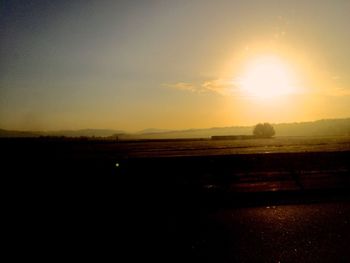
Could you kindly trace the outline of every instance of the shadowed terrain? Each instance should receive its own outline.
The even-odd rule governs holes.
[[[15,234],[10,237],[17,243],[15,236],[21,236],[21,242],[33,244],[57,252],[58,240],[63,240],[63,247],[74,248],[76,243],[90,249],[91,255],[97,255],[103,251],[106,255],[118,251],[114,259],[126,254],[130,260],[142,254],[144,258],[158,259],[167,261],[218,262],[285,261],[324,262],[339,262],[350,257],[346,244],[350,241],[349,232],[350,153],[346,138],[320,139],[305,141],[298,139],[285,141],[277,139],[243,142],[237,141],[215,142],[203,140],[115,142],[94,140],[38,139],[2,139],[4,171],[3,177],[7,183],[6,202],[10,208],[9,217]],[[36,249],[27,253],[36,253]]]

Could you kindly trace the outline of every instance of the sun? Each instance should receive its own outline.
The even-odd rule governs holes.
[[[278,57],[269,55],[270,56],[261,56],[256,58],[248,63],[242,75],[238,79],[238,85],[241,91],[246,95],[259,99],[268,99],[282,97],[296,92],[295,79],[293,72],[288,65],[288,64]]]

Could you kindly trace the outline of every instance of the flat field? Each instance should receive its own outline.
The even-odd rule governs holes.
[[[238,154],[261,153],[274,153],[297,152],[343,151],[350,150],[350,136],[339,136],[335,137],[279,137],[268,139],[225,140],[196,139],[172,140],[131,141],[127,142],[122,142],[117,146],[117,150],[132,157],[148,157],[171,156],[190,156],[197,155],[201,156],[210,155],[223,155]]]

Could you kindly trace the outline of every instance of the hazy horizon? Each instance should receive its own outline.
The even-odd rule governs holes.
[[[0,128],[10,130],[45,131],[89,129],[113,129],[135,132],[150,128],[171,130],[204,129],[215,127],[252,126],[260,122],[281,123],[290,123],[350,117],[350,37],[348,33],[350,2],[341,0],[333,1],[286,1],[268,0],[232,1],[224,0],[162,1],[158,0],[140,1],[70,1],[66,0],[10,1],[4,0],[0,5]]]
[[[193,128],[189,127],[181,129],[165,129],[157,127],[150,127],[145,129],[137,130],[128,130],[120,128],[116,129],[112,128],[97,128],[89,127],[78,129],[68,129],[46,130],[18,130],[4,129],[4,127],[0,127],[0,130],[8,131],[21,132],[48,133],[49,134],[54,133],[52,134],[63,132],[72,132],[74,133],[79,132],[98,131],[106,133],[106,132],[110,135],[117,133],[135,135],[140,134],[149,134],[180,133],[204,131],[217,130],[223,130],[223,131],[235,129],[238,130],[245,130],[250,129],[249,134],[254,126],[258,123],[253,124],[255,125],[239,125],[207,127],[197,128]],[[318,126],[321,122],[326,123],[332,122],[333,130],[342,130],[342,135],[350,135],[350,117],[348,118],[326,119],[321,119],[310,121],[296,122],[292,122],[270,123],[275,127],[287,126],[283,129],[289,130],[292,137],[293,131],[287,128],[296,125],[309,125],[309,124]],[[340,122],[342,123],[341,127],[334,126],[335,122],[339,123]],[[344,122],[348,123],[346,127],[344,127]],[[226,135],[230,135],[229,131]],[[242,132],[245,134],[247,132]],[[265,122],[258,122],[263,123]]]
[[[256,125],[256,124],[261,123],[267,122],[273,125],[305,123],[311,123],[320,121],[337,120],[343,120],[350,119],[350,117],[346,117],[342,118],[330,118],[310,120],[301,121],[279,122],[274,123],[264,120],[253,124],[241,125],[233,125],[219,126],[189,127],[169,129],[161,127],[146,127],[141,129],[133,130],[123,129],[123,127],[102,127],[98,128],[94,127],[85,127],[74,129],[65,128],[61,129],[36,129],[38,130],[32,129],[8,129],[0,125],[0,129],[7,130],[29,132],[47,132],[68,131],[91,130],[111,130],[129,133],[135,133],[142,132],[150,130],[155,130],[155,132],[161,131],[164,132],[194,130],[211,129],[232,128],[230,127],[238,128],[243,127],[241,128],[252,127]]]

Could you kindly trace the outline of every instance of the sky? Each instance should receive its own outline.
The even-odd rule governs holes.
[[[253,125],[259,122],[269,122],[273,123],[309,121],[318,119],[350,117],[350,10],[350,0],[299,0],[291,1],[275,0],[214,1],[210,0],[173,1],[169,0],[99,1],[0,0],[0,128],[16,130],[57,130],[95,128],[103,128],[134,131],[150,128],[169,129],[182,129]]]

